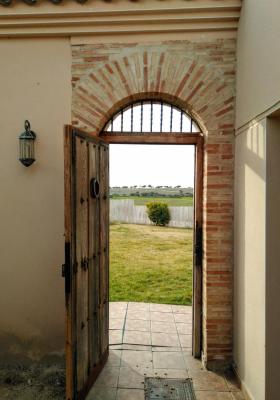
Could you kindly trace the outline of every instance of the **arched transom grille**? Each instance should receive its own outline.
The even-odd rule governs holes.
[[[113,117],[107,124],[104,129],[104,134],[113,132],[124,133],[197,133],[201,132],[199,125],[193,120],[191,116],[182,110],[175,106],[164,102],[156,101],[141,101],[124,108]]]

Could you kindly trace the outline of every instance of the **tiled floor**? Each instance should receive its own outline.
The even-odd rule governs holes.
[[[244,400],[236,382],[231,374],[219,374],[207,371],[202,368],[200,361],[193,359],[191,352],[192,314],[191,307],[140,303],[110,303],[110,354],[108,362],[88,396],[86,400],[144,400],[144,376],[178,378],[192,378],[197,400]]]

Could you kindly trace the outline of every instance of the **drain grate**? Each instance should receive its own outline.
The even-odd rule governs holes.
[[[156,378],[145,378],[145,400],[196,400],[191,379],[178,379]]]

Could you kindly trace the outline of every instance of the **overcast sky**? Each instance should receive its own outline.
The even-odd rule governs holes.
[[[136,186],[150,185],[154,186],[163,185],[173,186],[180,185],[183,187],[193,187],[194,177],[194,146],[187,145],[110,145],[110,186],[129,186],[138,185]]]

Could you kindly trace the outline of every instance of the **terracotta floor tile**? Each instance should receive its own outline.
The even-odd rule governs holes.
[[[233,371],[230,370],[226,372],[225,371],[224,375],[228,386],[231,391],[239,391],[241,390],[240,383],[237,378]]]
[[[146,368],[152,368],[153,366],[153,356],[151,351],[139,351],[123,350],[122,353],[121,367],[127,366],[132,367],[136,367],[141,369]]]
[[[94,386],[89,393],[86,399],[87,400],[115,400],[116,398],[117,392],[117,388],[113,388],[101,387]]]
[[[127,319],[138,320],[150,320],[151,318],[150,312],[146,310],[128,310],[127,313],[126,317]]]
[[[184,379],[188,378],[188,374],[186,370],[187,369],[168,369],[164,368],[166,369],[154,369],[155,378],[156,377],[163,378],[180,379]]]
[[[101,372],[96,382],[95,383],[94,387],[107,387],[116,388],[118,384],[119,373],[120,369],[119,367],[115,367],[107,366],[107,364]]]
[[[174,315],[174,319],[177,324],[177,322],[182,323],[192,323],[192,317],[188,314],[176,313],[172,314]]]
[[[124,343],[122,346],[122,350],[126,350],[139,351],[152,351],[152,346],[150,345],[142,345],[128,344]]]
[[[153,355],[153,361],[154,369],[186,369],[186,364],[183,356],[182,353],[176,352],[154,352]]]
[[[129,367],[121,367],[120,370],[119,380],[118,384],[118,388],[127,388],[140,389],[144,389],[144,382],[145,376],[153,376],[154,374],[152,369],[143,369],[135,370]]]
[[[152,332],[165,333],[177,333],[177,331],[176,326],[174,322],[165,322],[151,321],[151,330]]]
[[[195,391],[196,399],[197,400],[231,400],[233,399],[230,392],[222,392],[204,391]]]
[[[114,345],[123,343],[122,342],[122,338],[123,332],[122,330],[110,330],[109,333],[109,341],[110,345]]]
[[[191,377],[195,388],[197,400],[244,400],[243,394],[239,390],[238,383],[232,373],[218,374],[203,369],[201,361],[193,358],[191,349],[192,337],[192,311],[190,306],[170,306],[142,303],[114,303],[110,304],[110,328],[110,353],[108,362],[86,400],[144,400],[144,382],[145,376],[185,379]],[[126,324],[123,330],[124,320]]]
[[[167,333],[153,333],[153,331],[151,335],[152,337],[152,345],[155,346],[174,346],[179,347],[180,345],[179,338],[177,334]]]
[[[190,335],[192,334],[192,324],[182,323],[176,323],[176,327],[179,334]]]
[[[123,319],[124,321],[127,311],[125,310],[119,310],[115,311],[110,311],[109,317],[109,321],[111,318],[116,319]]]
[[[213,372],[204,370],[188,370],[189,375],[193,380],[193,382],[195,390],[208,390],[220,392],[221,391],[225,392],[229,391],[228,387],[225,380],[223,376]]]
[[[191,348],[192,346],[192,335],[181,335],[180,333],[179,337],[180,343],[182,347],[189,348],[187,347]]]
[[[150,321],[148,320],[141,320],[127,319],[125,325],[125,330],[130,330],[141,331],[145,332],[150,331],[151,325]]]
[[[173,347],[173,346],[171,347],[167,346],[169,347],[163,346],[153,346],[152,349],[153,352],[181,352],[182,350],[182,348],[178,346],[179,347]]]
[[[173,313],[186,313],[190,315],[191,313],[192,315],[192,306],[186,306],[176,305],[172,305],[172,309]]]
[[[246,400],[244,394],[243,396],[242,392],[237,392],[235,391],[231,393],[232,395],[232,399],[235,400]]]
[[[124,335],[123,342],[129,344],[149,345],[151,345],[151,336],[150,332],[129,331],[125,331]]]
[[[133,302],[129,302],[128,305],[128,311],[150,311],[150,304],[148,303],[141,303]]]
[[[192,356],[191,352],[185,351],[183,351],[183,355],[185,360],[188,371],[204,371],[201,360],[200,359],[196,359]]]
[[[136,389],[118,389],[117,394],[116,400],[143,400],[145,399],[144,390]]]
[[[163,322],[174,322],[174,318],[173,313],[163,312],[151,312],[151,319],[152,321]]]
[[[115,367],[120,366],[121,362],[122,355],[122,351],[121,350],[117,350],[111,349],[109,351],[109,356],[108,360],[106,364],[106,366],[111,366]]]
[[[110,312],[112,310],[116,311],[117,310],[122,310],[127,309],[128,305],[128,302],[110,302],[109,304],[109,308]]]
[[[109,329],[115,329],[122,330],[124,327],[124,322],[125,322],[124,318],[110,318],[109,321]]]
[[[165,312],[172,313],[172,307],[171,305],[159,304],[151,304],[150,307],[150,311],[153,312]]]

